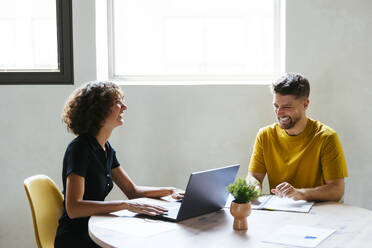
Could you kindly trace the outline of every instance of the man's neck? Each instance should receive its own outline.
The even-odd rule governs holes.
[[[295,126],[290,129],[287,129],[285,130],[288,135],[292,136],[296,136],[303,132],[305,129],[307,124],[308,118],[305,116],[299,120],[296,124]]]

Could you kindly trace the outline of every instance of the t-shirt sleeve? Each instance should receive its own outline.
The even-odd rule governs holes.
[[[346,163],[343,151],[337,134],[332,132],[327,138],[325,142],[324,147],[321,152],[321,161],[324,178],[326,180],[328,180],[340,178],[344,178],[348,176]]]
[[[88,166],[91,163],[88,161],[90,157],[88,148],[88,144],[84,144],[84,142],[77,142],[70,144],[70,145],[66,153],[65,161],[66,163],[66,178],[70,173],[75,173],[85,178],[87,174]]]
[[[266,173],[266,169],[263,151],[263,143],[262,145],[263,132],[261,131],[257,134],[254,146],[253,151],[250,162],[248,170],[249,172]]]
[[[113,148],[113,158],[112,167],[111,168],[113,169],[119,166],[120,166],[120,164],[118,160],[117,161],[116,152]]]

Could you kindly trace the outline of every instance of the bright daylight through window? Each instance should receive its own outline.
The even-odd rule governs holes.
[[[0,31],[2,34],[2,39],[0,39],[0,84],[39,84],[72,83],[72,47],[71,8],[71,0],[19,0],[5,1],[0,1]]]
[[[4,34],[7,34],[7,39],[0,39],[0,70],[27,71],[37,70],[50,71],[58,71],[57,37],[56,13],[56,2],[48,0],[29,1],[27,0],[17,0],[15,1],[8,1],[4,8],[0,8],[0,27]]]
[[[172,81],[224,81],[259,82],[276,78],[283,70],[283,29],[282,14],[284,0],[190,0],[186,1],[162,0],[110,0],[109,11],[112,15],[109,19],[109,45],[109,78],[127,81],[155,80]]]

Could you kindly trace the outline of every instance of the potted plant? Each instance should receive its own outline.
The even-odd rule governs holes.
[[[248,228],[247,221],[246,217],[250,215],[251,211],[251,201],[259,197],[260,195],[260,191],[259,187],[255,184],[248,184],[244,178],[237,178],[234,183],[231,184],[225,189],[234,196],[235,200],[231,204],[230,208],[230,212],[234,218],[234,223],[233,228],[236,230],[247,230]]]

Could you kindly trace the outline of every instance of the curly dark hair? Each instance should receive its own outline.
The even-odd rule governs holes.
[[[310,91],[310,86],[308,81],[306,78],[299,74],[290,74],[288,73],[282,77],[278,80],[272,84],[272,88],[273,92],[278,93],[282,95],[293,95],[297,98],[305,97],[309,97]]]
[[[62,121],[66,126],[68,130],[76,135],[87,134],[94,136],[96,136],[103,125],[104,121],[111,112],[110,109],[117,101],[121,101],[123,98],[123,93],[118,85],[112,82],[89,82],[74,90],[66,102],[62,114]]]

